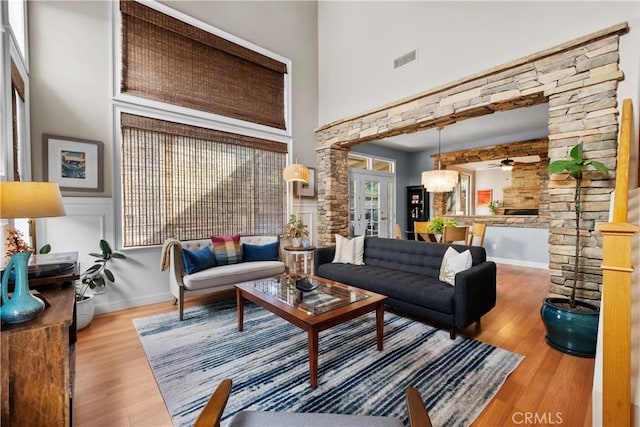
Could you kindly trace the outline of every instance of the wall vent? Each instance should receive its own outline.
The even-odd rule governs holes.
[[[415,49],[395,59],[394,60],[394,69],[396,69],[407,64],[412,62],[416,60],[417,56],[417,49]]]

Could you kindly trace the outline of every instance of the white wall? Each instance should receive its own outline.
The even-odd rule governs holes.
[[[112,57],[111,1],[63,1],[35,0],[28,3],[31,54],[30,63],[32,116],[31,121],[32,161],[35,181],[42,179],[42,134],[47,133],[102,141],[105,145],[105,189],[103,193],[76,193],[63,195],[103,197],[113,213],[109,223],[114,224],[118,214],[114,200],[114,142],[111,113]],[[290,59],[292,63],[292,126],[294,155],[302,162],[311,166],[316,164],[314,129],[318,126],[317,51],[317,7],[315,2],[269,2],[165,1],[167,5],[193,17]],[[128,260],[114,264],[113,269],[118,279],[118,285],[109,289],[96,303],[97,313],[169,299],[167,273],[159,271],[160,247],[126,250]],[[44,223],[57,231],[40,239],[41,245],[48,241],[56,251],[76,247],[81,256],[89,248],[95,248],[102,232],[97,225],[102,221],[91,204],[72,202],[75,206],[70,216],[57,222],[53,219]],[[94,232],[80,233],[69,231],[88,224],[95,224]],[[113,242],[113,230],[107,230],[108,241]]]
[[[640,36],[636,27],[640,24],[640,4],[636,2],[585,1],[555,2],[430,2],[327,2],[323,1],[318,4],[319,24],[319,57],[320,125],[360,113],[548,48],[625,21],[629,22],[632,31],[622,37],[620,65],[627,78],[620,85],[619,98],[633,98],[637,107],[639,92],[639,64],[637,52],[640,47]],[[393,71],[393,59],[418,47],[418,61]]]

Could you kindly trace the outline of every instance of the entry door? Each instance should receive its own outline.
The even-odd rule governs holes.
[[[394,190],[395,186],[394,177],[386,174],[378,174],[353,170],[350,173],[349,198],[350,220],[351,235],[360,235],[384,237],[392,237],[392,227],[395,222],[395,194]]]

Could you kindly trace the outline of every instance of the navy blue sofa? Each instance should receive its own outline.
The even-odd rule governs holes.
[[[364,245],[364,265],[359,265],[332,263],[335,253],[335,247],[316,248],[314,256],[315,275],[388,296],[387,304],[391,309],[424,319],[449,328],[451,339],[455,338],[457,330],[465,328],[475,322],[480,322],[480,318],[494,307],[496,302],[496,263],[486,260],[486,250],[481,247],[458,245],[450,245],[459,252],[467,249],[471,251],[473,263],[471,268],[456,275],[454,287],[439,280],[441,262],[448,245],[418,241],[390,239],[374,237],[366,237]]]

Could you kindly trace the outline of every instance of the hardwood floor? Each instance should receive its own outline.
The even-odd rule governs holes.
[[[542,425],[591,426],[591,395],[594,360],[568,356],[549,347],[544,341],[544,329],[539,314],[541,301],[547,293],[549,279],[547,270],[498,265],[498,300],[496,308],[483,318],[481,331],[470,327],[466,334],[484,342],[524,355],[525,359],[506,381],[496,396],[474,423],[475,426]],[[169,302],[95,316],[89,327],[78,333],[75,391],[73,408],[74,424],[80,426],[171,426],[171,421],[132,323],[132,319],[178,309]],[[207,303],[207,297],[187,301],[187,306]]]

